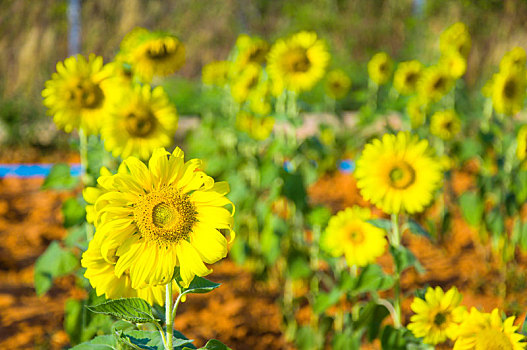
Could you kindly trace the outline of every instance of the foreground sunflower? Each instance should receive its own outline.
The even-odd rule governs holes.
[[[416,313],[411,318],[411,322],[407,327],[415,336],[424,338],[424,343],[435,345],[444,342],[448,338],[453,340],[456,338],[457,330],[466,313],[465,307],[459,305],[462,299],[462,296],[455,287],[452,288],[445,293],[440,287],[432,288],[429,287],[426,292],[424,300],[416,297],[411,304],[411,309]]]
[[[166,76],[174,73],[182,67],[185,61],[185,48],[178,38],[172,35],[158,31],[153,32],[143,28],[136,28],[125,36],[120,46],[122,59],[132,65],[133,72],[144,82],[150,82],[154,76]]]
[[[416,86],[420,76],[423,66],[420,62],[416,60],[411,60],[413,61],[401,62],[397,67],[397,69],[394,74],[394,79],[393,84],[395,89],[401,94],[406,95],[414,93],[416,90]]]
[[[110,118],[104,123],[101,129],[101,137],[104,141],[105,148],[115,157],[126,158],[130,156],[136,156],[144,160],[148,159],[155,148],[169,146],[172,142],[177,126],[178,118],[176,109],[169,101],[167,96],[162,87],[156,87],[153,91],[149,85],[136,85],[129,88],[124,88],[121,98],[110,109]]]
[[[511,65],[508,69],[503,70],[493,76],[492,85],[492,100],[495,111],[502,114],[513,115],[517,113],[523,108],[524,100],[526,95],[527,81],[526,72],[525,68],[520,68]]]
[[[454,110],[445,110],[436,112],[432,115],[430,125],[430,132],[435,135],[444,140],[449,140],[453,138],[461,129],[461,122],[458,116]]]
[[[389,80],[393,69],[393,62],[388,54],[384,52],[379,52],[373,56],[369,62],[367,68],[370,79],[378,85],[382,85],[386,84]]]
[[[175,267],[179,267],[180,278],[183,286],[187,287],[195,276],[204,276],[212,271],[203,263],[211,264],[226,256],[228,243],[223,233],[229,234],[231,240],[235,237],[232,229],[234,208],[231,201],[224,196],[230,191],[227,182],[216,182],[200,170],[202,163],[198,158],[185,162],[183,152],[178,148],[171,154],[161,147],[153,152],[147,166],[136,157],[129,157],[122,163],[125,170],[113,175],[109,190],[100,196],[95,203],[95,220],[101,220],[94,234],[101,237],[101,254],[105,260],[115,264],[115,276],[120,279],[125,273],[130,277],[131,287],[135,289],[166,284],[172,280]],[[223,207],[227,205],[232,206],[232,212]]]
[[[347,74],[343,71],[339,69],[329,71],[326,77],[325,89],[328,96],[334,99],[340,99],[346,96],[351,86],[351,80]]]
[[[435,190],[439,188],[442,178],[441,162],[433,155],[427,140],[421,140],[407,132],[400,132],[396,135],[386,134],[380,139],[375,139],[370,143],[366,145],[357,163],[356,171],[357,185],[363,197],[388,214],[396,214],[401,212],[414,213],[421,212],[433,200]]]
[[[279,39],[272,47],[267,57],[269,75],[272,80],[283,85],[286,89],[297,92],[310,90],[324,75],[330,56],[324,42],[318,38],[316,33],[303,31],[294,35],[287,39]]]
[[[525,349],[525,344],[521,341],[526,337],[516,332],[519,327],[514,325],[515,317],[510,317],[503,321],[499,314],[499,310],[495,309],[490,313],[482,313],[473,307],[462,323],[457,331],[458,337],[454,345],[454,350],[485,350],[489,349],[504,350],[518,350]]]
[[[52,79],[45,82],[45,89],[41,92],[44,99],[43,103],[48,109],[48,114],[52,115],[55,123],[61,129],[69,133],[75,129],[81,129],[88,134],[98,134],[102,118],[103,120],[106,115],[107,106],[112,94],[113,68],[107,65],[103,65],[103,57],[91,54],[88,59],[81,55],[69,57],[56,65],[57,72],[52,74]]]

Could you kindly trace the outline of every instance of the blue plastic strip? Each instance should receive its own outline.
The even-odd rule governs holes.
[[[49,173],[54,164],[0,164],[0,177],[12,177],[25,178],[42,177],[46,177]],[[80,164],[69,164],[70,166],[72,176],[80,176],[81,170]]]
[[[355,163],[353,160],[347,159],[343,159],[345,160],[341,160],[339,164],[339,170],[343,173],[352,173],[355,169]]]

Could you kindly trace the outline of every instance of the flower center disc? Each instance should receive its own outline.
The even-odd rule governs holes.
[[[89,109],[93,109],[97,108],[101,106],[104,99],[104,94],[102,90],[99,85],[94,83],[90,81],[81,81],[74,86],[72,90],[68,91],[68,99],[75,102],[82,108]]]
[[[433,321],[436,326],[441,327],[446,321],[447,320],[445,314],[440,312],[436,314]]]
[[[505,97],[509,99],[513,99],[515,97],[516,93],[516,85],[514,81],[515,80],[508,80],[505,85],[503,91]]]
[[[134,219],[138,227],[140,234],[148,241],[154,241],[160,244],[178,243],[181,239],[188,239],[193,225],[196,221],[196,213],[195,206],[189,200],[187,195],[181,194],[175,189],[167,188],[159,191],[150,193],[146,195],[138,202],[134,205]]]
[[[310,61],[307,55],[306,49],[298,48],[290,51],[285,58],[285,62],[286,70],[294,73],[301,72],[303,73],[309,70],[310,66]]]
[[[135,110],[137,111],[128,114],[125,119],[125,127],[129,134],[136,137],[144,137],[150,134],[154,129],[156,124],[156,120],[153,114],[148,110]]]
[[[487,350],[491,349],[496,350],[513,350],[512,344],[509,338],[503,333],[497,330],[493,329],[489,329],[483,331],[477,335],[475,347],[475,350]]]
[[[389,173],[389,178],[391,186],[397,189],[405,189],[414,183],[415,179],[415,170],[411,166],[411,165],[404,161],[402,161],[392,168]]]

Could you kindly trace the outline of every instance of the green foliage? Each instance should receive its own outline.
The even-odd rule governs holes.
[[[123,298],[119,299],[109,300],[103,303],[96,305],[91,305],[86,307],[92,312],[110,315],[114,317],[136,323],[145,323],[158,321],[153,315],[150,305],[144,300],[140,298]]]
[[[479,225],[482,219],[484,210],[484,204],[480,197],[476,193],[472,192],[466,192],[461,196],[459,200],[462,212],[464,218],[471,226],[475,227]]]
[[[73,226],[81,224],[85,221],[86,212],[83,204],[79,202],[79,200],[75,198],[69,198],[62,204],[62,213],[64,217],[64,227],[69,228]]]
[[[118,332],[118,342],[129,346],[133,348],[136,348],[148,350],[165,350],[162,337],[158,331],[152,331],[133,330],[129,331],[123,332]],[[185,338],[179,338],[173,337],[173,343],[174,349],[180,349],[184,346],[190,345],[193,341]]]
[[[215,339],[212,339],[208,341],[205,346],[198,349],[199,350],[230,350],[232,349],[228,347],[219,341]],[[185,348],[182,350],[186,350],[191,348]]]
[[[390,252],[393,257],[397,273],[400,274],[405,270],[410,267],[414,267],[420,274],[426,272],[415,256],[410,250],[403,246],[394,247],[393,245],[389,247]]]
[[[118,350],[116,338],[112,335],[102,335],[96,337],[91,340],[75,346],[70,350],[110,350],[108,349]]]
[[[181,295],[185,295],[190,293],[195,294],[201,294],[208,293],[219,287],[221,284],[210,281],[202,277],[195,276],[188,288],[181,287]]]
[[[69,165],[63,163],[59,163],[54,165],[51,169],[42,186],[41,189],[45,190],[49,189],[64,190],[69,190],[73,189],[77,187],[79,183],[79,178],[71,176],[70,169]]]
[[[409,230],[413,233],[418,235],[423,236],[429,239],[431,239],[431,237],[430,233],[423,228],[418,222],[411,218],[409,218],[407,222]]]
[[[384,274],[380,266],[376,264],[370,264],[363,268],[363,269],[356,280],[352,288],[352,291],[357,294],[362,293],[378,291],[382,291],[388,289],[392,287],[394,283],[394,279],[392,276]]]
[[[35,264],[34,280],[36,292],[39,296],[47,292],[51,288],[54,278],[60,277],[68,274],[74,271],[79,265],[78,258],[71,252],[62,248],[57,241],[53,241],[46,250],[37,260]]]
[[[371,219],[367,220],[367,222],[378,228],[382,229],[388,232],[390,232],[392,229],[392,225],[391,221],[387,219],[378,218],[376,219]]]

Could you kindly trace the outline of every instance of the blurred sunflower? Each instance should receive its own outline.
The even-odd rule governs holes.
[[[488,98],[492,98],[493,90],[493,85],[496,78],[497,74],[493,74],[493,75],[484,85],[481,90],[483,96],[487,97]]]
[[[374,55],[368,63],[367,69],[370,79],[378,85],[382,85],[386,84],[389,80],[392,73],[393,67],[393,61],[387,53],[383,52],[379,52]]]
[[[333,256],[338,257],[344,255],[349,266],[365,266],[373,262],[384,253],[387,242],[385,238],[384,230],[378,228],[374,226],[366,221],[372,218],[369,208],[362,208],[358,206],[354,206],[339,212],[329,220],[328,226],[321,239],[321,247]]]
[[[98,134],[101,123],[107,114],[107,108],[113,93],[113,69],[107,65],[103,65],[103,57],[91,54],[87,60],[82,55],[72,56],[56,65],[57,72],[53,74],[51,80],[46,81],[45,88],[42,92],[44,99],[43,103],[48,109],[48,114],[52,115],[55,123],[60,128],[69,133],[75,129],[81,129],[88,134]]]
[[[505,54],[500,62],[500,70],[508,70],[513,66],[517,68],[525,69],[527,58],[526,50],[521,47],[515,47],[510,51]]]
[[[415,93],[416,89],[417,83],[419,79],[423,66],[420,62],[416,60],[404,62],[399,63],[396,70],[394,74],[393,86],[400,94],[405,95]]]
[[[250,113],[245,111],[241,111],[237,114],[236,121],[236,125],[237,129],[246,133],[252,138],[256,140],[263,140],[267,139],[270,135],[273,129],[275,121],[273,117],[268,116],[264,117],[256,117]]]
[[[260,65],[254,64],[249,64],[234,78],[231,84],[231,94],[235,102],[240,103],[244,103],[248,98],[251,92],[253,92],[259,84],[262,74],[262,69]]]
[[[430,102],[436,102],[449,92],[454,85],[454,81],[451,75],[444,67],[438,66],[434,66],[424,69],[421,77],[417,84],[417,89],[420,97],[423,101]]]
[[[442,176],[442,169],[439,160],[434,156],[427,140],[421,140],[407,132],[400,132],[396,135],[386,134],[381,139],[375,139],[370,143],[366,145],[357,163],[355,175],[357,179],[357,185],[363,197],[388,214],[406,212],[411,214],[421,212],[433,200],[435,190],[440,187]]]
[[[167,96],[162,87],[158,86],[152,90],[150,86],[146,85],[136,85],[127,89],[119,100],[112,107],[110,111],[111,116],[103,125],[101,129],[101,137],[104,141],[105,148],[115,157],[126,158],[130,156],[136,156],[144,160],[148,159],[155,148],[169,146],[177,129],[178,118],[176,109],[169,101]]]
[[[526,93],[527,83],[526,69],[514,66],[510,66],[510,68],[501,71],[497,74],[494,77],[492,85],[492,96],[493,106],[496,112],[509,115],[513,115],[519,112],[523,107],[525,97]]]
[[[406,111],[409,117],[411,124],[411,129],[415,129],[421,126],[425,123],[427,110],[429,106],[420,99],[416,97],[412,97],[408,102],[406,107]]]
[[[452,25],[442,32],[440,39],[440,49],[442,53],[454,50],[458,52],[466,59],[470,53],[471,45],[471,37],[468,29],[465,24],[461,22],[457,22]]]
[[[316,33],[310,32],[302,31],[287,39],[280,39],[272,46],[267,58],[269,75],[273,81],[280,82],[286,89],[297,92],[310,90],[324,75],[330,56],[327,50],[325,43],[317,37]]]
[[[153,32],[143,28],[138,27],[127,34],[121,43],[120,47],[122,59],[131,64],[134,73],[144,82],[150,82],[154,76],[166,76],[174,73],[182,67],[185,61],[185,46],[174,36],[163,32],[157,31]]]
[[[461,122],[458,116],[454,110],[445,110],[436,112],[432,115],[430,125],[430,132],[434,135],[444,140],[449,140],[453,138],[461,129]]]
[[[249,107],[252,112],[259,115],[267,115],[271,113],[271,88],[270,83],[267,79],[267,81],[261,81],[253,91],[249,95],[248,99],[249,103]]]
[[[463,321],[464,317],[467,312],[464,306],[459,306],[462,296],[455,287],[452,288],[445,293],[440,287],[433,288],[429,287],[426,292],[424,300],[420,298],[415,297],[411,305],[411,309],[416,313],[411,318],[411,323],[406,327],[417,337],[424,338],[423,343],[435,345],[444,342],[447,338],[455,340],[459,324]]]
[[[520,161],[526,160],[527,156],[527,125],[523,125],[518,132],[517,137],[517,156]]]
[[[257,37],[253,37],[243,34],[238,37],[235,46],[234,66],[238,69],[243,70],[248,64],[256,64],[260,65],[265,63],[265,60],[269,50],[269,44],[265,41]]]
[[[102,236],[101,253],[104,259],[111,262],[114,256],[119,257],[115,263],[115,275],[119,278],[126,274],[130,276],[132,288],[142,288],[146,285],[151,286],[162,285],[171,281],[176,266],[178,266],[182,285],[187,288],[194,276],[204,276],[212,271],[203,263],[211,264],[226,256],[228,243],[222,232],[228,233],[232,241],[234,234],[232,230],[234,206],[225,196],[230,190],[226,182],[215,183],[213,179],[200,170],[202,163],[198,158],[185,162],[183,152],[177,147],[171,155],[164,148],[158,148],[154,152],[147,166],[135,157],[130,157],[122,162],[128,171],[113,175],[112,189],[99,197],[95,205],[97,216],[105,214],[94,235]],[[225,204],[232,206],[232,212],[224,208]]]
[[[460,78],[466,72],[467,64],[466,60],[459,52],[454,50],[443,52],[439,61],[439,66],[443,67],[447,72],[449,72],[452,77],[456,79]]]
[[[516,350],[525,349],[525,344],[521,341],[526,337],[516,332],[519,327],[514,325],[515,317],[510,317],[503,321],[499,314],[499,310],[495,309],[490,313],[483,313],[474,308],[472,308],[457,330],[458,336],[453,349],[456,350],[468,350],[499,349]]]
[[[102,236],[97,233],[90,242],[87,250],[83,253],[81,261],[81,266],[86,268],[84,275],[90,282],[91,286],[95,289],[98,296],[105,294],[106,299],[139,297],[145,300],[152,305],[156,304],[162,306],[164,305],[165,297],[165,285],[149,286],[146,285],[142,288],[136,289],[132,288],[130,276],[126,272],[118,277],[115,273],[115,266],[118,256],[113,255],[109,255],[107,259],[103,258],[101,252]],[[172,284],[173,292],[179,293],[179,289],[176,283]]]
[[[212,85],[222,87],[226,85],[228,81],[229,73],[231,65],[230,61],[214,61],[204,66],[202,70],[202,82],[206,85]]]
[[[351,86],[351,80],[347,74],[343,71],[339,69],[329,71],[326,76],[325,86],[325,90],[328,95],[329,96],[334,99],[340,99],[346,96]]]

